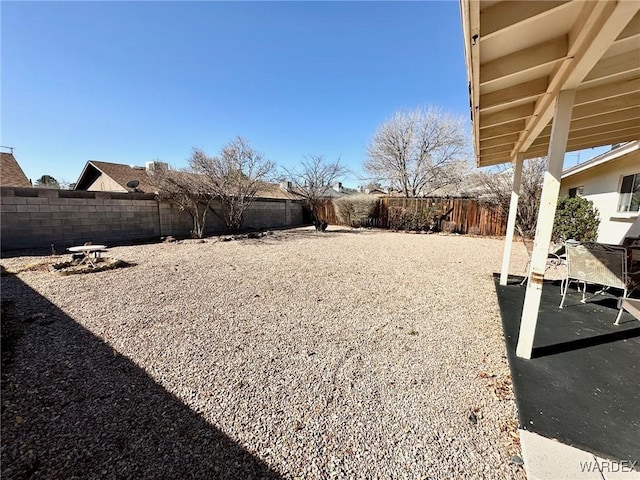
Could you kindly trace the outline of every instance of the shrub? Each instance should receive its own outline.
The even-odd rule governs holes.
[[[406,208],[400,207],[389,207],[388,214],[389,229],[394,230],[399,230],[403,229],[406,222],[406,217],[407,213]]]
[[[357,228],[368,225],[370,217],[373,215],[377,200],[377,198],[369,195],[353,195],[339,198],[333,201],[338,219],[342,224]]]
[[[442,231],[445,233],[458,233],[458,230],[456,222],[450,221],[444,221],[442,224]]]
[[[563,241],[569,239],[574,239],[578,241],[596,241],[598,229],[600,221],[598,210],[594,208],[592,202],[581,197],[574,197],[564,196],[559,198],[554,221],[553,233],[552,237],[554,241]]]
[[[435,209],[431,207],[418,210],[408,209],[404,207],[390,207],[388,212],[389,224],[389,228],[393,230],[418,231],[423,231],[432,230],[434,226],[434,217]]]

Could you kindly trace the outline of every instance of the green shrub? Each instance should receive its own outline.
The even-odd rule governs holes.
[[[343,197],[333,200],[337,217],[340,223],[356,228],[369,225],[369,220],[373,214],[377,201],[377,197],[366,195],[352,195]]]
[[[598,229],[600,221],[598,209],[594,208],[592,202],[581,197],[574,197],[564,196],[559,198],[555,217],[552,237],[554,241],[563,241],[569,239],[574,239],[578,241],[595,241],[597,237]]]

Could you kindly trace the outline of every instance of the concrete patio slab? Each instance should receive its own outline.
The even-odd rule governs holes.
[[[634,470],[632,462],[607,460],[590,453],[528,431],[520,429],[519,433],[525,469],[529,480],[640,480],[640,472]]]

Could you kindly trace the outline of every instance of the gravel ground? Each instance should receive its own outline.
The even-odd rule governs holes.
[[[191,241],[111,248],[108,255],[136,265],[97,273],[62,276],[37,267],[37,261],[52,261],[51,257],[2,258],[2,267],[19,274],[2,276],[3,332],[2,437],[2,478],[481,478],[500,479],[525,478],[521,468],[508,461],[518,450],[515,402],[512,396],[492,273],[499,270],[504,241],[482,237],[409,234],[332,228],[323,235],[306,228],[277,232],[259,239]],[[524,246],[516,244],[511,271],[521,275],[527,261]]]

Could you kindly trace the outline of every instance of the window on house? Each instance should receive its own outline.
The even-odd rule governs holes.
[[[584,192],[584,186],[578,186],[580,187],[570,188],[568,192],[569,197],[573,198],[576,197],[582,197]]]
[[[620,189],[620,194],[618,208],[618,212],[638,212],[640,209],[640,173],[637,174],[629,175],[623,177]]]

